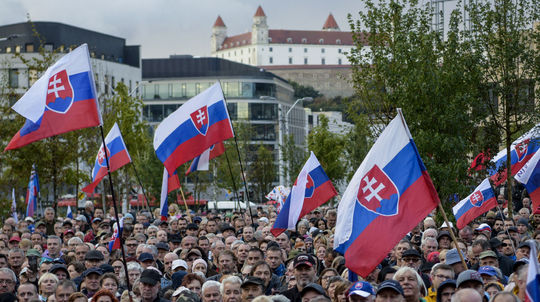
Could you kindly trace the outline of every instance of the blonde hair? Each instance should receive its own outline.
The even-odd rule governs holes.
[[[38,283],[38,287],[41,286],[42,282],[47,279],[53,279],[58,285],[59,280],[56,275],[55,275],[51,273],[44,273],[39,279]]]

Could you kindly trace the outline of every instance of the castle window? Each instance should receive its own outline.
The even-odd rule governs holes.
[[[322,58],[321,60],[321,64],[324,65],[325,65],[325,58]]]
[[[273,64],[273,57],[269,57],[269,63],[272,64]]]
[[[304,64],[306,64],[307,66],[308,62],[308,58],[304,58]]]
[[[340,57],[338,60],[338,65],[342,65],[342,60]]]
[[[290,38],[287,38],[287,42],[290,43],[292,43],[292,38],[288,37]]]
[[[306,48],[304,48],[304,53],[307,53],[308,51],[308,49]]]
[[[302,38],[301,42],[302,40],[302,43],[307,43],[307,39],[306,38]]]
[[[341,44],[341,40],[339,39],[337,39],[336,42],[336,44]]]
[[[293,52],[292,51],[292,48],[289,48],[289,53]]]
[[[269,47],[269,52],[272,52],[273,50],[273,48],[271,47]]]
[[[340,47],[338,50],[338,53],[342,53],[342,49]]]
[[[321,53],[325,53],[325,49],[323,47],[321,50]]]
[[[290,57],[289,57],[288,61],[289,59],[289,64],[292,64],[293,63],[293,59],[294,58]]]
[[[320,38],[322,39],[319,39],[319,43],[322,44],[324,43],[324,39]]]

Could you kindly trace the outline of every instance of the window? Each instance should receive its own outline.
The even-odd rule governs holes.
[[[22,46],[19,45],[15,46],[15,51],[16,53],[20,53],[21,51],[21,47]]]
[[[308,59],[306,58],[304,58],[304,64],[308,64]]]
[[[9,87],[14,88],[18,88],[19,86],[18,74],[18,70],[16,69],[9,69]]]
[[[250,120],[277,120],[278,116],[277,104],[257,103],[249,103]]]
[[[12,48],[8,46],[7,48],[6,46],[6,53],[11,53],[12,52]]]
[[[293,62],[293,58],[291,57],[289,57],[288,62],[289,60],[289,64],[292,64]]]
[[[273,48],[271,47],[269,47],[269,52],[272,52],[273,50]]]
[[[270,36],[268,39],[268,42],[272,42],[272,38]]]
[[[321,64],[324,65],[325,65],[325,58],[322,58],[321,60]]]
[[[289,53],[293,52],[292,51],[292,48],[289,48]]]
[[[338,53],[342,53],[342,49],[340,47],[338,50]]]
[[[304,48],[304,53],[307,53],[308,51],[308,49],[306,48]]]
[[[341,44],[341,40],[339,39],[337,39],[336,42],[336,44]]]
[[[273,64],[273,57],[269,57],[269,63],[272,64]]]
[[[342,60],[340,57],[338,60],[338,65],[342,65]]]
[[[320,38],[322,39],[319,39],[319,43],[322,44],[324,43],[324,39]]]
[[[288,37],[290,38],[287,38],[287,42],[290,43],[292,43],[292,38]]]
[[[34,52],[34,45],[32,44],[26,44],[25,47],[26,50],[24,51],[29,52]]]
[[[302,38],[301,42],[302,40],[302,43],[307,43],[307,39],[306,38]]]
[[[325,53],[325,49],[323,47],[321,50],[321,53]]]
[[[53,44],[45,44],[44,46],[44,50],[47,52],[52,52],[53,50]]]

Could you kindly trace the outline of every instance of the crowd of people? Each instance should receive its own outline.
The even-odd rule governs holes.
[[[531,201],[524,197],[512,218],[502,211],[490,211],[463,229],[457,230],[450,224],[437,224],[432,216],[427,217],[393,248],[384,260],[368,275],[353,282],[354,274],[348,271],[344,257],[333,250],[333,233],[338,219],[336,209],[331,207],[318,208],[298,222],[296,231],[287,231],[276,237],[270,231],[277,214],[273,207],[260,207],[251,214],[247,211],[207,212],[183,212],[176,204],[170,205],[168,219],[162,220],[160,214],[142,210],[121,214],[123,221],[122,233],[124,253],[118,248],[108,250],[113,235],[114,213],[95,206],[90,200],[72,219],[56,215],[54,208],[46,208],[42,219],[27,217],[17,222],[12,218],[5,219],[0,235],[0,301],[39,302],[96,302],[237,301],[302,301],[335,302],[378,301],[437,302],[460,301],[519,301],[524,299],[529,253],[540,244],[540,211],[531,212]],[[457,241],[451,240],[450,228],[456,233]],[[363,262],[361,254],[354,258]]]

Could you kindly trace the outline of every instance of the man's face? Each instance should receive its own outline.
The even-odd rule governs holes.
[[[85,264],[86,269],[95,268],[99,267],[102,263],[102,261],[100,260],[85,260],[84,264]]]
[[[70,286],[58,286],[55,292],[55,297],[57,302],[67,302],[69,298],[70,295],[74,293],[74,291],[72,287]]]
[[[518,224],[517,227],[518,233],[520,234],[524,234],[526,233],[528,229],[526,225],[522,224]]]
[[[439,270],[435,271],[434,275],[431,275],[431,277],[433,288],[438,288],[441,283],[447,280],[449,280],[453,278],[453,276],[452,271],[448,270],[438,269]]]
[[[443,289],[441,293],[441,302],[450,302],[451,300],[452,295],[454,294],[455,290],[453,287],[447,287]]]
[[[13,252],[9,254],[8,259],[10,266],[15,267],[17,268],[22,266],[24,259],[23,253],[21,252]]]
[[[511,220],[505,220],[504,223],[505,230],[512,226],[514,226],[514,222]]]
[[[147,230],[147,234],[148,238],[156,237],[157,232],[158,230],[156,228],[152,227],[153,228],[148,228]]]
[[[157,237],[158,241],[167,243],[167,232],[163,230],[161,230],[157,232]]]
[[[143,224],[139,223],[138,223],[134,225],[133,233],[134,235],[137,234],[143,234],[144,232],[144,228]]]
[[[230,255],[224,254],[225,255],[220,255],[218,264],[220,269],[220,273],[225,274],[229,274],[235,272],[235,264],[232,257]]]
[[[328,215],[327,218],[327,224],[329,229],[330,229],[334,228],[336,224],[336,220],[337,216],[332,215]]]
[[[410,267],[416,270],[418,270],[421,264],[421,259],[417,257],[413,256],[409,256],[402,258],[402,265]]]
[[[221,302],[222,300],[221,293],[220,295],[219,287],[215,286],[211,286],[213,287],[206,288],[202,296],[202,301],[205,302]]]
[[[493,257],[486,257],[482,259],[480,259],[480,266],[486,266],[499,267],[499,264],[497,259]]]
[[[131,239],[127,241],[126,240],[127,254],[132,255],[133,255],[137,252],[136,251],[138,244],[137,240],[133,239]]]
[[[177,259],[178,259],[178,256],[176,254],[172,253],[169,253],[164,256],[164,260],[163,264],[164,264],[165,271],[169,273],[171,272],[172,262]]]
[[[259,251],[255,250],[253,251],[249,251],[248,254],[246,261],[248,262],[245,262],[249,265],[253,265],[257,262],[263,260]]]
[[[196,238],[191,236],[187,236],[182,239],[182,244],[181,242],[182,249],[188,249],[188,250],[196,246]]]
[[[284,232],[277,237],[276,238],[276,242],[279,244],[280,248],[287,250],[290,248],[288,238],[286,234]]]
[[[55,238],[50,238],[48,239],[47,240],[47,247],[51,256],[55,256],[59,255],[61,247],[60,240]]]
[[[422,247],[425,259],[431,252],[432,252],[436,251],[438,246],[437,245],[436,241],[430,240],[426,240]],[[442,237],[441,239],[445,238],[446,237]]]
[[[395,291],[391,289],[384,289],[379,292],[375,298],[375,302],[401,302],[405,301],[404,297],[402,295]]]
[[[7,293],[15,293],[15,282],[9,274],[5,272],[0,272],[0,294]]]
[[[8,267],[7,259],[3,257],[1,257],[0,260],[0,268],[7,267]]]
[[[157,297],[159,290],[160,286],[159,282],[154,285],[149,284],[141,282],[140,281],[139,287],[143,301],[152,301]]]
[[[239,262],[242,263],[245,261],[248,256],[248,251],[249,253],[250,246],[246,244],[242,244],[238,247],[237,252],[237,257]]]
[[[38,297],[36,289],[34,285],[28,284],[24,284],[20,285],[17,291],[17,297],[19,301],[20,302],[27,302],[31,300],[35,300],[39,298]],[[60,302],[64,302],[66,301],[62,301]]]
[[[225,250],[225,244],[221,241],[217,241],[215,244],[214,249],[213,247],[212,254],[214,255],[218,255],[223,251]]]
[[[504,228],[504,222],[501,220],[497,219],[496,221],[495,219],[494,226],[494,230],[498,232],[502,231]]]
[[[512,240],[510,239],[504,239],[502,242],[502,251],[504,255],[508,256],[512,256],[514,253],[512,242]]]
[[[253,239],[253,228],[251,227],[244,227],[243,232],[243,237],[246,242],[251,241],[249,240]]]
[[[528,259],[529,257],[530,252],[530,248],[528,247],[520,247],[522,248],[518,248],[516,252],[516,260],[520,260],[520,259],[524,258]]]
[[[397,245],[395,249],[395,253],[396,259],[401,259],[402,253],[411,247],[409,245],[408,243],[401,243]]]
[[[210,245],[209,240],[205,239],[200,239],[199,241],[198,239],[198,244],[200,248],[201,248],[207,253],[209,251]]]
[[[253,284],[246,284],[241,290],[242,302],[250,302],[255,298],[259,296],[263,295],[263,290],[261,286]]]
[[[187,226],[187,221],[184,219],[179,219],[178,222],[178,228],[181,230],[185,230]]]
[[[268,266],[264,265],[260,265],[256,267],[256,268],[253,272],[253,276],[257,277],[263,280],[266,287],[268,285],[271,279],[272,275],[272,274],[269,269]]]
[[[280,251],[276,251],[270,250],[268,251],[267,252],[266,261],[267,261],[272,269],[276,269],[282,262],[282,258],[281,253]]]
[[[104,217],[104,213],[102,209],[100,208],[96,208],[94,212],[94,217],[103,219]]]
[[[33,245],[41,245],[42,243],[42,237],[39,233],[35,233],[31,235],[31,240]]]
[[[306,264],[299,264],[294,270],[294,275],[297,282],[297,286],[299,290],[303,288],[308,284],[315,281],[316,275],[315,268]]]
[[[50,222],[54,220],[54,210],[50,209],[45,211],[45,220]]]
[[[217,230],[217,225],[215,221],[211,220],[209,220],[206,226],[206,229],[208,233],[212,233],[216,234]]]
[[[241,293],[240,284],[235,284],[228,282],[224,284],[223,297],[223,302],[240,302],[241,300]]]

